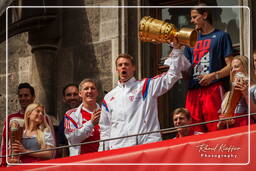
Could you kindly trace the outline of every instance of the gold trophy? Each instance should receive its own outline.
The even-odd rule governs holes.
[[[10,145],[9,154],[11,155],[15,154],[13,150],[12,145],[15,141],[16,140],[20,141],[21,142],[23,132],[24,120],[24,119],[13,117],[10,121],[10,134],[9,132]],[[9,161],[12,161],[9,163],[18,163],[20,161],[20,157],[18,156],[11,156]]]
[[[174,37],[176,37],[179,43],[183,45],[186,45],[193,48],[197,40],[197,31],[193,29],[189,28],[183,28],[179,30],[181,31],[177,31],[175,25],[156,19],[153,18],[149,16],[144,16],[141,20],[139,24],[139,36],[140,40],[146,42],[165,43],[169,43],[173,42]]]

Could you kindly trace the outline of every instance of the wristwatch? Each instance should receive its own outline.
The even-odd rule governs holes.
[[[219,78],[219,73],[215,72],[215,78],[217,81],[220,77]]]

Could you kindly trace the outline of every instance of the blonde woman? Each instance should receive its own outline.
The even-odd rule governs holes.
[[[249,81],[248,57],[244,56],[237,56],[235,57],[234,57],[231,64],[230,79],[234,87],[234,90],[240,91],[241,93],[241,97],[238,104],[235,109],[234,114],[234,116],[239,115],[248,114],[249,112],[248,108],[248,104],[251,103],[251,111],[256,109],[253,108],[252,101],[248,99],[249,91],[249,85],[251,86],[255,84],[256,78],[254,72],[250,72],[250,79]],[[224,121],[220,121],[218,124],[218,128],[221,129],[228,127],[233,127],[246,125],[248,124],[248,120],[247,116],[242,118],[235,119]],[[230,92],[225,98],[223,101],[225,103],[231,98],[230,96]],[[225,118],[224,114],[220,114],[220,118]],[[222,111],[226,106],[227,105],[222,105]]]
[[[24,118],[25,126],[21,142],[17,141],[16,141],[12,145],[13,149],[15,153],[21,153],[28,152],[36,150],[45,149],[51,148],[55,146],[55,142],[53,134],[49,125],[46,118],[47,118],[44,107],[42,105],[35,103],[31,103],[33,104],[28,105],[26,109]],[[20,157],[20,159],[22,163],[26,163],[38,161],[47,159],[51,159],[54,155],[54,151],[41,151],[43,152],[39,152],[27,154]]]
[[[251,84],[250,91],[251,102],[250,111],[252,113],[256,113],[256,80],[254,80],[252,78],[254,78],[254,77],[251,78],[252,85]],[[253,53],[253,67],[250,67],[254,69],[252,71],[251,69],[251,74],[255,76],[256,78],[256,48]],[[256,122],[256,115],[252,115],[254,119],[254,122]]]

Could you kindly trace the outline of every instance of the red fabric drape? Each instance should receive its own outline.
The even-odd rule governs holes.
[[[200,135],[193,136],[175,139],[154,143],[130,147],[108,151],[92,153],[52,160],[44,161],[36,164],[53,164],[50,166],[41,166],[37,165],[33,166],[17,166],[6,168],[6,170],[12,169],[25,170],[46,170],[55,171],[63,169],[68,170],[105,170],[117,171],[152,170],[168,170],[172,169],[176,171],[183,170],[212,171],[228,169],[233,171],[240,170],[256,170],[256,125],[251,125],[250,127],[247,126],[207,133]],[[57,164],[71,164],[69,165],[54,165]],[[102,165],[91,165],[95,163]],[[250,135],[248,132],[249,127],[250,128]],[[167,164],[167,166],[163,166],[163,164]],[[250,152],[249,149],[249,143],[250,145]],[[113,165],[114,164],[120,164],[118,165]]]

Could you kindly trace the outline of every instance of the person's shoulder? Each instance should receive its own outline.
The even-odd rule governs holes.
[[[19,118],[24,118],[24,114],[19,113],[21,112],[15,112],[17,113],[13,113],[8,115],[8,119],[11,119],[16,117]]]
[[[256,84],[254,84],[250,86],[250,90],[252,91],[256,91]]]
[[[118,86],[117,86],[110,91],[104,96],[104,100],[108,100],[114,95],[118,94]]]
[[[77,108],[72,108],[74,109],[70,109],[64,113],[66,114],[64,115],[71,115],[77,111]]]
[[[148,77],[135,81],[138,83],[143,82],[149,79],[152,79]]]
[[[8,117],[13,117],[24,116],[24,114],[19,113],[21,112],[18,112],[14,113],[8,114]]]
[[[229,36],[229,33],[222,30],[216,29],[215,28],[215,33],[216,33],[222,36]]]
[[[136,85],[142,85],[146,84],[152,80],[153,80],[162,76],[166,74],[166,72],[163,73],[158,75],[156,75],[152,77],[148,77],[138,80],[136,80]]]

